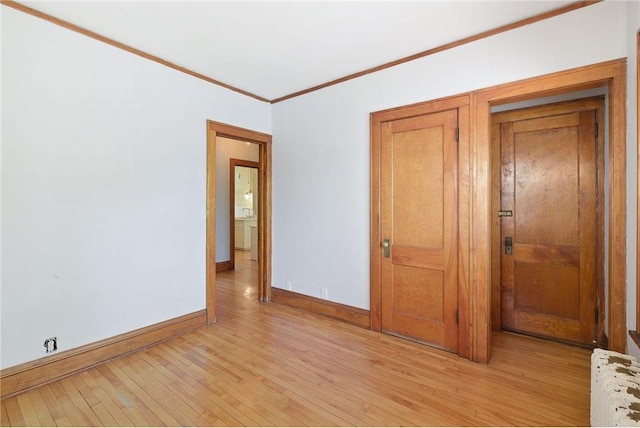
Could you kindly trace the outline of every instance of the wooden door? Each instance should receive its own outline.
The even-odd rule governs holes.
[[[453,352],[457,351],[457,184],[457,109],[386,122],[381,125],[381,232],[388,245],[382,255],[381,272],[381,325],[384,332],[411,338]]]
[[[501,155],[501,216],[500,236],[501,266],[501,316],[503,329],[563,340],[593,346],[596,342],[596,306],[598,203],[598,165],[597,110],[591,110],[559,113],[545,107],[546,117],[531,117],[531,109],[526,118],[500,123],[499,128]]]

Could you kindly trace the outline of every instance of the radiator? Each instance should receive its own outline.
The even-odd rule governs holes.
[[[602,349],[595,349],[591,357],[591,384],[590,407],[590,422],[592,427],[609,426],[640,426],[640,363],[632,356]]]

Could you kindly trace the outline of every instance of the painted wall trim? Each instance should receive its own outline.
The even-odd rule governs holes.
[[[281,304],[305,310],[312,313],[324,315],[368,329],[370,328],[370,315],[368,310],[358,308],[334,302],[328,301],[282,289],[272,288],[272,302]]]
[[[22,364],[4,369],[0,371],[0,398],[11,396],[37,386],[51,382],[113,359],[162,342],[205,325],[206,319],[206,310],[198,311],[96,342]]]
[[[470,259],[471,273],[469,286],[471,291],[471,317],[473,342],[471,360],[488,363],[490,356],[491,338],[490,293],[490,185],[491,106],[573,91],[605,86],[609,88],[609,159],[611,175],[606,185],[609,193],[608,219],[609,235],[608,280],[609,300],[607,309],[609,349],[622,353],[626,352],[626,224],[627,220],[626,203],[626,162],[627,158],[626,119],[626,58],[613,60],[513,82],[477,91],[472,94],[472,108],[473,138],[471,146],[471,166],[473,173],[469,198],[472,215],[471,231],[472,251]]]
[[[7,6],[70,30],[118,48],[213,84],[264,102],[273,104],[303,95],[369,74],[373,73],[457,47],[547,19],[601,2],[602,0],[579,0],[559,8],[492,29],[430,49],[374,67],[358,72],[318,85],[270,100],[247,91],[235,87],[150,54],[76,25],[19,3],[14,0],[0,0],[0,4]]]

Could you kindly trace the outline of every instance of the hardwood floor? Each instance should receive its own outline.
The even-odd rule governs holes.
[[[587,426],[589,422],[589,350],[507,333],[498,333],[493,336],[494,352],[490,365],[473,363],[446,352],[277,304],[264,304],[257,301],[255,262],[248,260],[249,252],[237,252],[237,270],[218,274],[218,322],[160,344],[1,401],[1,424],[12,426],[102,426],[195,426],[333,426],[466,425]]]

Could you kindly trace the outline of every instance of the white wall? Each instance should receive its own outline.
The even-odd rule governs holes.
[[[447,51],[271,106],[177,72],[6,7],[1,7],[2,78],[1,185],[1,342],[0,367],[12,366],[44,355],[43,339],[57,335],[61,351],[205,308],[205,200],[206,118],[273,134],[273,286],[284,288],[291,279],[294,291],[319,297],[321,287],[327,287],[329,300],[368,309],[369,303],[369,114],[374,111],[455,94],[556,71],[631,55],[640,18],[637,4],[609,1]],[[630,175],[629,237],[635,234],[635,179]],[[630,241],[629,282],[635,285],[635,249]],[[635,170],[635,145],[630,143],[629,170]],[[628,309],[631,323],[636,306],[630,292]],[[635,123],[635,111],[630,98],[629,123]],[[220,262],[228,243],[218,244]]]
[[[626,4],[622,2],[603,2],[579,10],[347,82],[276,104],[273,108],[273,286],[286,289],[286,280],[292,281],[293,291],[320,298],[320,287],[327,287],[329,300],[362,308],[369,308],[369,113],[379,110],[429,100],[535,76],[626,56]]]
[[[217,138],[216,157],[216,262],[226,261],[230,260],[230,210],[229,206],[230,200],[230,158],[247,160],[259,162],[259,145],[225,138]]]
[[[62,351],[205,308],[205,235],[206,119],[210,119],[268,133],[272,124],[269,105],[210,84],[6,7],[1,7],[2,40],[1,243],[1,367],[8,367],[44,356],[43,340],[56,335]]]

